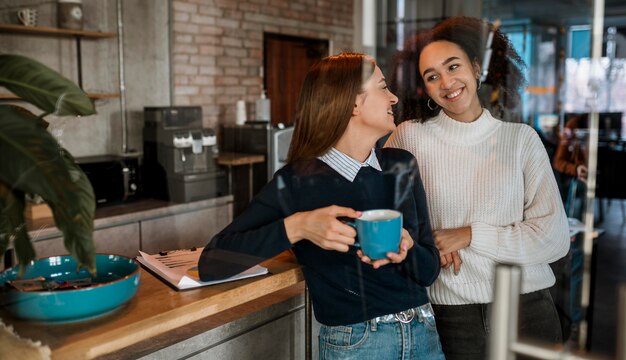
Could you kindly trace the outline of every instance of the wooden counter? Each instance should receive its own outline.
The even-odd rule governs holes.
[[[110,314],[96,319],[66,324],[50,324],[21,321],[10,317],[5,312],[0,312],[0,316],[5,323],[12,325],[17,333],[22,337],[41,342],[51,348],[53,359],[90,359],[117,352],[125,348],[205,318],[303,282],[303,277],[299,267],[290,253],[286,252],[263,263],[271,271],[268,275],[186,291],[175,291],[150,273],[142,269],[141,280],[137,295],[128,303]]]

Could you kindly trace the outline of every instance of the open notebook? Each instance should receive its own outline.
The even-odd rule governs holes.
[[[203,248],[195,248],[193,249],[185,249],[162,252],[152,255],[139,251],[140,255],[137,256],[137,260],[167,283],[179,290],[189,289],[216,284],[247,278],[267,274],[268,269],[259,265],[255,265],[240,273],[224,279],[212,281],[200,281],[197,267],[199,258],[202,252]]]

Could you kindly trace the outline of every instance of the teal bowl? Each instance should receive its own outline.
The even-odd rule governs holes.
[[[48,322],[69,322],[90,319],[109,313],[128,301],[136,294],[140,280],[139,264],[133,259],[117,255],[97,254],[96,259],[97,276],[93,278],[87,270],[83,269],[77,272],[77,261],[69,255],[48,257],[36,260],[27,266],[24,276],[18,279],[18,267],[10,268],[0,273],[0,306],[13,316],[26,320]],[[20,279],[30,279],[45,276],[46,281],[51,280],[64,281],[91,278],[91,285],[86,287],[63,290],[20,291],[10,288],[5,282]]]

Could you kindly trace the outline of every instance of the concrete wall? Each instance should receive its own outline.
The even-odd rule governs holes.
[[[168,1],[124,0],[122,4],[124,39],[124,67],[126,78],[126,112],[128,120],[128,149],[141,150],[143,120],[141,112],[144,105],[169,105],[170,99]],[[119,98],[96,101],[97,115],[77,118],[47,116],[46,120],[50,121],[50,131],[75,157],[84,156],[122,153],[122,141],[121,102]],[[25,55],[46,64],[71,80],[78,82],[76,42],[73,38],[0,33],[0,52]],[[83,89],[88,92],[120,93],[118,43],[116,38],[104,39],[83,39],[81,43],[82,51]],[[118,33],[116,0],[83,0],[84,30],[112,32]],[[57,26],[57,2],[48,0],[0,0],[0,23],[17,23],[16,11],[25,7],[38,9],[38,26]]]

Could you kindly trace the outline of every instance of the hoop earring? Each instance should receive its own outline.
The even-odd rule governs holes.
[[[436,110],[438,108],[438,104],[436,102],[434,107],[432,106],[431,105],[431,100],[433,99],[429,98],[428,97],[427,103],[427,107],[431,110]]]
[[[480,90],[482,83],[480,79],[481,78],[477,79],[477,90]]]

